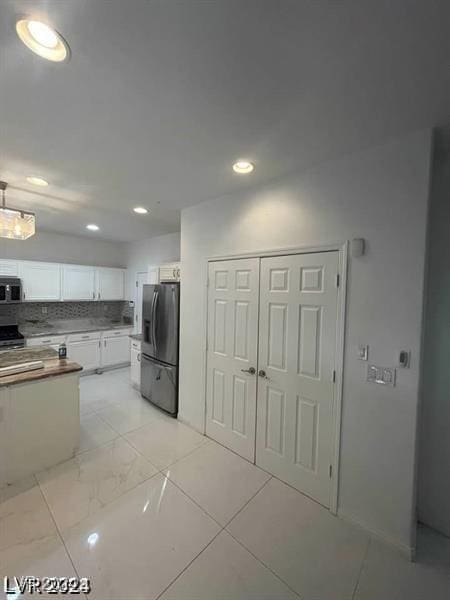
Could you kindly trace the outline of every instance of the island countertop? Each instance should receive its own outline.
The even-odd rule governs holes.
[[[0,367],[4,367],[22,364],[28,362],[40,360],[44,362],[44,367],[40,369],[0,377],[0,387],[2,387],[39,380],[60,375],[81,371],[82,367],[77,363],[67,359],[59,360],[57,351],[49,347],[26,347],[26,348],[0,352]]]

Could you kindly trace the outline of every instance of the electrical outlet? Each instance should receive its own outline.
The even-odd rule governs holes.
[[[43,315],[47,315],[48,313],[48,308],[46,306],[42,306],[41,309],[41,311]]]
[[[373,365],[368,365],[367,374],[367,381],[373,383],[395,387],[396,381],[396,369],[387,367],[381,367]]]

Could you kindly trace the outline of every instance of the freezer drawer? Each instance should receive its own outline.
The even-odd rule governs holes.
[[[177,367],[168,366],[141,354],[141,392],[142,396],[172,415],[176,416],[178,409],[178,371]]]

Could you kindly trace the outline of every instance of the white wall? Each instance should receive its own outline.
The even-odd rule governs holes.
[[[179,261],[180,257],[180,232],[169,234],[129,243],[126,246],[126,256],[127,278],[126,288],[128,291],[128,299],[134,299],[135,289],[135,276],[137,272],[146,272],[150,265],[158,265],[171,262]]]
[[[124,267],[126,263],[125,249],[126,245],[118,242],[111,242],[67,235],[38,231],[35,236],[23,241],[0,238],[0,258],[51,261],[65,263],[118,267]]]
[[[425,321],[424,362],[421,411],[418,513],[421,521],[450,537],[450,371],[449,367],[450,349],[450,263],[449,240],[450,210],[450,154],[438,154],[434,162],[430,214],[428,273]]]
[[[180,417],[199,430],[203,429],[204,399],[205,257],[288,247],[327,244],[363,236],[367,242],[367,255],[350,261],[349,270],[344,381],[339,513],[357,522],[406,549],[414,543],[413,533],[416,427],[418,400],[419,363],[431,131],[421,131],[372,149],[315,167],[303,173],[290,176],[266,186],[198,205],[182,212],[181,237],[182,282],[181,297]],[[356,360],[357,343],[369,343],[371,364],[395,367],[398,349],[412,350],[411,369],[398,372],[398,385],[394,388],[365,383],[367,363]]]

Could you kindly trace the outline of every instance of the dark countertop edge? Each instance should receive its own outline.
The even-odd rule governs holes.
[[[62,362],[57,358],[53,359],[44,360],[44,368],[39,370],[18,373],[3,377],[0,378],[0,388],[21,384],[74,373],[82,371],[84,369],[79,364],[72,361],[65,360],[63,365]]]
[[[132,329],[134,325],[130,324],[131,325],[100,326],[92,328],[87,329],[67,330],[53,330],[43,333],[26,333],[26,329],[24,335],[25,339],[41,337],[56,336],[75,334],[82,333],[86,333],[98,331],[106,331],[116,329]]]
[[[129,337],[131,339],[137,341],[142,341],[142,334],[130,334]]]

